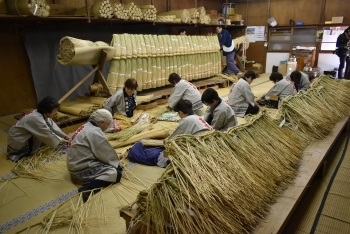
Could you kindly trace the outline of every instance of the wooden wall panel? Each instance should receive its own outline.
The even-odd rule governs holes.
[[[25,50],[18,33],[13,29],[15,28],[11,26],[1,25],[0,50],[0,66],[2,74],[1,76],[0,83],[1,90],[0,95],[1,105],[0,112],[0,116],[3,116],[20,112],[26,108],[35,108],[37,103],[36,95],[29,65],[30,65]]]
[[[343,23],[350,24],[350,1],[348,0],[334,0],[332,1],[326,1],[325,10],[325,21],[331,21],[332,17],[337,16],[344,16],[344,20]]]

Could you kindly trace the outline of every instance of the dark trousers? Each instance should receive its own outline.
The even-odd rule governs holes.
[[[245,114],[245,115],[252,114],[257,114],[258,113],[260,108],[259,107],[259,106],[254,105],[256,106],[249,105],[247,110]]]
[[[345,55],[344,55],[340,57],[339,56],[340,64],[339,62],[338,74],[338,78],[341,78],[350,79],[349,68],[350,70],[350,57]],[[342,72],[344,68],[345,66],[345,71],[344,76],[342,76]]]

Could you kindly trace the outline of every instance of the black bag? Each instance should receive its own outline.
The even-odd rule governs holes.
[[[278,66],[273,65],[272,70],[272,72],[278,72]]]

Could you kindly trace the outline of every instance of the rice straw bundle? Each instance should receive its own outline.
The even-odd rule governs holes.
[[[67,36],[64,36],[60,41],[60,53],[56,57],[59,62],[64,65],[68,64],[91,65],[97,64],[99,60],[102,49],[107,52],[106,60],[111,60],[113,56],[114,51],[115,51],[114,47],[108,45],[107,43],[99,41],[95,42],[95,43],[87,40],[83,40]]]
[[[159,129],[156,128],[152,129],[146,129],[139,133],[131,137],[127,140],[122,142],[116,141],[110,141],[110,143],[113,148],[117,148],[133,144],[138,141],[145,138],[160,139],[165,139],[168,135],[169,137],[169,133],[168,131],[164,129]]]
[[[50,7],[46,2],[45,0],[6,0],[6,2],[7,10],[8,14],[21,15],[33,15],[41,17],[45,17],[49,16],[50,8]]]
[[[131,20],[141,20],[142,18],[142,13],[141,9],[134,3],[133,2],[129,3],[123,4],[124,9],[127,11],[128,15]]]
[[[67,120],[71,118],[66,114],[61,112],[56,112],[58,113],[54,116],[53,120],[56,122],[66,121]]]
[[[159,22],[175,22],[176,16],[177,15],[157,15],[156,18],[156,20],[154,21]]]
[[[109,0],[99,0],[89,6],[89,12],[91,16],[93,16],[101,18],[107,18],[109,19],[113,17],[113,8]],[[75,14],[76,15],[82,15],[87,16],[86,7],[83,7],[78,9],[77,10]]]
[[[103,97],[87,96],[81,96],[77,97],[76,101],[79,102],[87,103],[95,105],[98,105],[98,107],[102,108],[107,98]]]
[[[140,5],[139,8],[141,9],[142,15],[142,19],[146,21],[155,21],[157,17],[157,11],[155,6],[153,5]]]
[[[236,50],[239,49],[239,48],[242,44],[244,50],[248,49],[249,47],[249,40],[247,36],[245,35],[243,36],[237,37],[233,39],[233,42]]]
[[[186,23],[190,23],[191,17],[190,11],[187,9],[182,9],[180,10],[174,10],[166,12],[163,12],[157,13],[157,17],[160,16],[164,16],[175,15],[176,17],[181,19],[181,22]]]
[[[125,9],[122,3],[115,3],[113,9],[114,9],[113,13],[115,17],[115,18],[120,19],[126,20],[129,19],[128,11]]]
[[[56,150],[49,147],[48,146],[44,146],[35,151],[35,152],[32,156],[23,158],[13,166],[12,172],[16,174],[21,177],[26,177],[31,178],[42,181],[49,181],[58,180],[56,174],[55,176],[55,171],[52,170],[52,167],[48,168],[49,163],[54,162],[58,163],[62,161],[64,166],[66,164],[66,160],[63,158],[62,160],[62,154],[60,150]]]
[[[137,134],[138,134],[147,128],[151,128],[151,124],[147,122],[139,122],[141,123],[136,123],[136,124],[128,128],[127,128],[115,133],[107,135],[107,139],[110,141],[124,141]]]
[[[62,102],[59,107],[59,111],[65,113],[74,115],[79,116],[89,116],[91,113],[100,108],[100,106],[95,104],[84,103],[78,100],[74,101],[69,101],[65,100],[67,101]]]
[[[142,139],[140,142],[145,146],[164,146],[164,140],[147,139]]]
[[[126,78],[131,77],[136,78],[139,84],[138,91],[146,89],[160,87],[166,85],[168,75],[173,72],[179,72],[187,80],[203,78],[217,74],[221,69],[219,49],[220,49],[216,36],[186,36],[186,37],[175,35],[145,35],[123,34],[114,34],[113,39],[111,44],[115,47],[113,58],[108,76],[107,82],[110,87],[121,87]],[[181,54],[181,58],[176,56]]]

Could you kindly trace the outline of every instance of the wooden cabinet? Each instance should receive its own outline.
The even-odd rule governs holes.
[[[317,34],[318,26],[283,26],[279,27],[269,27],[268,50],[270,52],[287,52],[291,55],[294,55],[296,58],[297,66],[297,70],[302,71],[307,63],[312,67],[317,66],[316,62],[317,54]]]
[[[316,42],[317,26],[283,26],[279,27],[269,27],[268,50],[270,52],[279,51],[283,52],[290,51],[297,48],[298,46],[305,47],[316,47]]]
[[[315,67],[316,65],[316,50],[292,50],[290,53],[296,57],[297,67],[296,71],[297,70],[302,72],[304,68],[308,63],[310,67]]]

